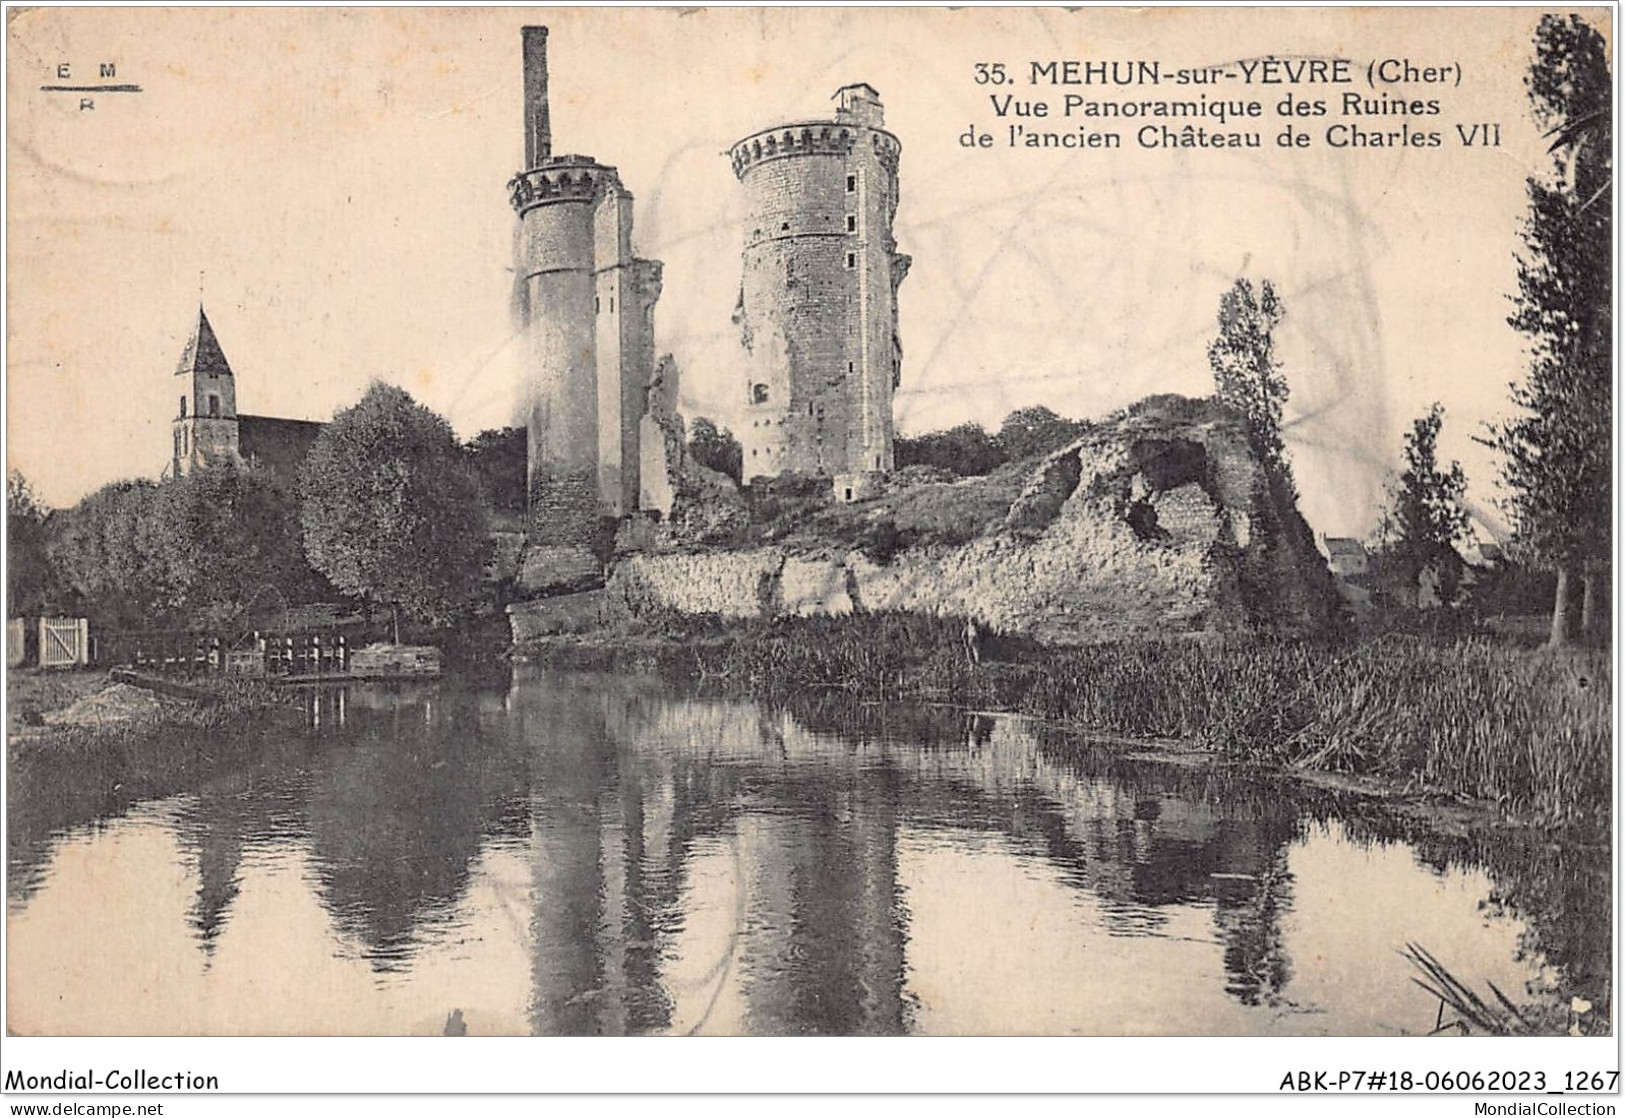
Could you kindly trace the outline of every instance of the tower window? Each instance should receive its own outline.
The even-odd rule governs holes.
[[[781,223],[781,231],[788,231],[790,227],[789,222],[785,222]]]
[[[219,397],[213,393],[208,396],[209,414],[211,418],[216,418],[220,415],[219,401]]]
[[[856,192],[857,184],[857,176],[854,174],[849,174],[846,178],[846,192],[851,193]]]
[[[847,370],[848,374],[854,373],[855,369],[854,362],[848,360],[847,365]]]
[[[187,414],[187,397],[183,395],[180,398],[180,418],[185,418]]]
[[[848,232],[855,232],[856,230],[857,220],[855,215],[847,215],[846,220],[846,228]]]
[[[849,269],[855,268],[856,264],[856,254],[851,252],[846,254],[846,267]]]
[[[601,313],[601,297],[595,295],[594,304],[595,314]]]
[[[769,387],[764,383],[757,383],[752,386],[751,393],[751,402],[754,404],[766,404],[769,400]]]
[[[609,313],[613,314],[615,310],[615,299],[612,293],[609,299]]]

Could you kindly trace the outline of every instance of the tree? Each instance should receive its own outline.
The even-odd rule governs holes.
[[[1251,281],[1241,277],[1221,298],[1217,317],[1219,332],[1207,349],[1219,400],[1243,417],[1254,453],[1278,482],[1291,486],[1291,474],[1285,455],[1282,428],[1283,406],[1290,392],[1274,352],[1273,332],[1285,314],[1269,280],[1263,280],[1256,294]]]
[[[743,447],[727,428],[720,428],[708,417],[696,417],[691,424],[688,446],[691,457],[701,465],[731,478],[737,483],[742,481],[743,458]]]
[[[399,643],[401,612],[430,623],[448,623],[473,605],[490,549],[477,483],[447,421],[415,402],[403,389],[375,383],[357,405],[338,414],[323,430],[310,451],[299,481],[304,547],[311,564],[343,594],[391,606],[394,638]]]
[[[1453,602],[1459,587],[1462,561],[1454,545],[1468,537],[1469,518],[1461,503],[1466,491],[1466,478],[1458,461],[1443,469],[1437,459],[1437,440],[1444,414],[1442,406],[1436,402],[1427,414],[1415,420],[1404,441],[1405,466],[1390,489],[1389,500],[1377,530],[1382,552],[1402,570],[1408,590],[1414,592],[1425,571],[1432,570],[1439,580],[1439,597],[1442,602]]]
[[[252,470],[231,462],[192,471],[161,486],[156,512],[164,529],[161,556],[175,587],[177,602],[192,619],[216,625],[238,620],[255,600],[290,602],[315,600],[326,589],[307,561],[302,544],[299,507],[294,495],[268,471]]]
[[[49,557],[75,609],[103,623],[144,628],[161,625],[221,624],[239,618],[246,607],[269,591],[284,601],[312,600],[325,589],[304,558],[295,500],[272,476],[231,464],[218,464],[160,484],[127,480],[107,485],[72,508],[50,517],[48,539]]]
[[[940,468],[961,476],[983,476],[1009,460],[1007,451],[997,438],[989,435],[979,424],[967,422],[945,431],[932,433],[915,438],[898,438],[894,440],[894,458],[897,466],[924,465]]]
[[[522,427],[509,427],[483,430],[465,445],[466,453],[489,507],[498,512],[521,515],[526,511],[528,455],[526,430]]]
[[[39,614],[48,611],[54,595],[56,580],[47,550],[48,519],[51,514],[39,500],[21,473],[14,470],[8,474],[7,501],[7,567],[6,579],[7,615],[11,617]]]
[[[1554,137],[1550,174],[1527,179],[1529,210],[1521,229],[1525,248],[1517,254],[1518,289],[1509,323],[1528,338],[1530,369],[1524,383],[1510,385],[1515,417],[1490,427],[1485,443],[1501,452],[1504,506],[1515,524],[1519,549],[1527,559],[1557,573],[1549,643],[1560,646],[1570,640],[1572,583],[1577,576],[1584,581],[1581,628],[1589,633],[1596,626],[1595,589],[1610,558],[1611,524],[1611,81],[1603,37],[1577,16],[1543,15],[1535,36],[1535,56],[1525,82],[1536,122]]]
[[[1076,421],[1065,419],[1045,406],[1029,406],[1012,412],[1006,417],[996,437],[1004,448],[1010,460],[1017,460],[1053,452],[1068,444],[1080,434],[1084,425]]]
[[[72,609],[105,624],[146,627],[170,619],[183,605],[185,593],[163,511],[161,486],[146,480],[112,482],[84,498],[72,508],[50,517],[47,547],[52,565],[60,578]]]

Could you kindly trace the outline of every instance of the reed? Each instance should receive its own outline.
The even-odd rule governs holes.
[[[841,618],[817,617],[748,625],[708,639],[692,658],[699,676],[769,698],[828,691],[867,700],[913,699],[1034,714],[1098,733],[1195,743],[1237,761],[1391,778],[1423,791],[1496,802],[1510,813],[1550,821],[1609,825],[1611,767],[1610,662],[1603,651],[1532,652],[1484,637],[1449,639],[1394,634],[1355,646],[1269,638],[1125,642],[1051,651],[1018,639],[991,637],[981,664],[973,664],[963,644],[964,619],[878,613]]]

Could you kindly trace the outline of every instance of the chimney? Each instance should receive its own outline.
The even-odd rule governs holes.
[[[522,30],[524,81],[525,145],[525,168],[529,169],[539,166],[551,157],[551,138],[547,83],[547,59],[546,55],[548,28],[540,26],[524,26]]]

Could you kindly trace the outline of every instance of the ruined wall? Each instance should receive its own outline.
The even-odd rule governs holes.
[[[774,548],[748,551],[695,553],[680,555],[633,555],[616,564],[607,587],[615,602],[635,616],[648,610],[668,608],[691,614],[715,614],[723,618],[742,619],[773,615],[771,601],[785,556]]]
[[[595,346],[593,356],[596,379],[597,469],[601,508],[605,515],[622,516],[638,508],[641,450],[639,422],[654,369],[653,311],[661,290],[661,264],[636,258],[632,252],[633,197],[616,182],[608,182],[594,212],[594,293]]]
[[[638,556],[618,566],[610,580],[611,595],[633,612],[650,605],[735,618],[893,609],[971,615],[997,628],[1063,644],[1198,632],[1257,630],[1318,631],[1334,623],[1335,597],[1329,575],[1302,518],[1253,458],[1238,423],[1207,418],[1189,422],[1152,414],[1102,426],[1039,465],[1001,523],[967,543],[903,549],[882,565],[857,550],[773,547],[731,552]]]
[[[639,508],[658,514],[662,520],[669,518],[679,489],[679,472],[686,453],[684,425],[677,411],[680,388],[680,370],[671,355],[667,354],[659,361],[643,395],[643,405],[639,422]]]

